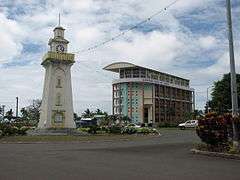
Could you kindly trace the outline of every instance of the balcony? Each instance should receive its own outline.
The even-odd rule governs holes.
[[[158,80],[156,80],[148,78],[121,78],[119,79],[115,79],[113,80],[113,84],[125,83],[134,82],[139,82],[148,83],[157,84],[165,86],[177,88],[190,91],[194,91],[194,89],[187,86],[176,85],[176,84],[171,83]]]
[[[74,59],[74,54],[69,53],[65,53],[53,52],[50,51],[46,53],[43,57],[43,64],[46,61],[52,60],[53,61],[62,61],[70,63],[74,63],[75,62]]]

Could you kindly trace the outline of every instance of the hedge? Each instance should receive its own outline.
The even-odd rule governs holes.
[[[200,138],[202,141],[211,146],[221,146],[225,145],[232,140],[232,123],[233,119],[231,115],[232,114],[218,115],[215,113],[209,113],[202,118],[198,120],[198,125],[196,129],[197,134]],[[237,125],[239,128],[239,119]]]

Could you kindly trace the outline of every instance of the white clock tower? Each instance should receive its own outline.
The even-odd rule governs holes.
[[[67,47],[69,42],[64,37],[64,29],[60,25],[54,29],[54,37],[49,40],[50,51],[49,51],[44,55],[42,65],[45,69],[45,77],[41,108],[40,109],[40,120],[38,125],[38,129],[49,129],[53,128],[62,129],[69,129],[76,128],[75,123],[73,119],[73,105],[72,96],[71,73],[71,67],[74,63],[74,54],[67,53]]]

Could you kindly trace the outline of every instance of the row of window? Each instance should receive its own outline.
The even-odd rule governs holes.
[[[150,79],[163,81],[178,85],[185,86],[189,86],[189,81],[173,76],[158,72],[156,72],[149,70],[138,68],[134,69],[121,69],[120,72],[120,78],[148,78]]]

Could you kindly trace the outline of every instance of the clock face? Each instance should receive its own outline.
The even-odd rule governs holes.
[[[60,44],[56,46],[56,51],[59,52],[64,52],[64,46],[61,44]]]

